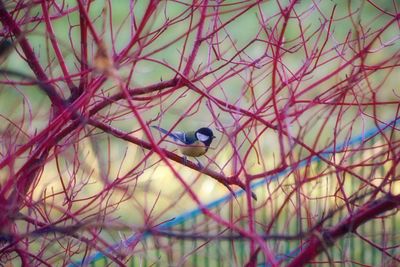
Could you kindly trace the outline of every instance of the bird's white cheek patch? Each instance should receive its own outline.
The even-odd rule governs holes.
[[[209,136],[201,134],[202,133],[197,133],[196,135],[197,139],[203,142],[209,140]]]

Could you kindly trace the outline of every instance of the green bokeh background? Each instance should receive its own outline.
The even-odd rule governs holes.
[[[188,195],[183,195],[184,189],[164,163],[159,163],[150,168],[139,168],[137,180],[126,185],[127,191],[134,193],[134,200],[130,199],[117,206],[108,220],[139,228],[146,225],[146,212],[152,212],[152,216],[161,215],[154,224],[170,219],[197,206]],[[138,163],[144,154],[141,148],[95,130],[91,136],[83,140],[78,148],[68,148],[63,153],[62,167],[65,172],[70,167],[68,162],[74,155],[78,155],[84,167],[80,174],[82,181],[89,182],[77,196],[92,196],[104,190],[105,184]],[[8,120],[20,121],[22,117],[28,122],[22,124],[23,131],[32,136],[47,126],[51,108],[47,97],[35,86],[25,86],[21,89],[3,84],[0,88],[0,128],[4,141],[17,131],[8,125]],[[99,33],[104,23],[100,15],[105,5],[112,20],[113,32],[108,20],[102,37],[111,55],[121,51],[131,37],[128,1],[111,1],[111,8],[103,1],[94,1],[89,12]],[[178,125],[177,129],[193,129],[205,125],[216,129],[218,138],[209,156],[220,166],[228,165],[224,170],[228,171],[233,150],[227,143],[228,138],[215,124],[205,101],[201,101],[198,112],[185,117]],[[79,63],[74,52],[79,51],[80,39],[79,27],[70,27],[70,25],[79,25],[79,16],[76,11],[67,16],[54,20],[52,24],[70,72],[79,73]],[[251,9],[228,25],[225,30],[239,48],[248,44],[258,30],[260,9],[266,17],[279,11],[279,7],[274,1],[267,1],[258,7]],[[176,169],[205,203],[227,194],[227,190],[218,183],[176,163]],[[174,71],[160,64],[142,58],[137,64],[129,88],[135,88],[174,78]],[[278,141],[279,137],[275,131],[269,129],[263,135],[259,152],[266,167],[259,164],[255,152],[245,165],[250,174],[273,168],[279,155]],[[250,106],[249,91],[244,89],[242,76],[238,75],[225,81],[213,89],[212,95],[246,109]],[[177,121],[198,96],[194,91],[187,91],[180,97],[174,95],[162,102],[162,110],[166,110],[157,122],[167,129]],[[334,178],[327,175],[326,180],[310,184],[304,189],[311,198],[308,204],[318,217],[331,206],[342,204],[336,197],[327,197],[322,201],[312,194],[332,195],[326,189],[334,190],[336,186]],[[54,54],[46,35],[44,24],[27,23],[23,28],[41,63],[46,66]],[[365,30],[375,31],[392,19],[384,15],[377,17],[377,9],[363,1],[351,1],[351,10],[359,10],[358,23],[368,26]],[[61,190],[55,163],[51,161],[47,164],[34,196],[40,198],[46,190]],[[169,27],[157,41],[146,47],[142,54],[146,54],[175,39],[187,29],[187,20]],[[185,10],[185,5],[168,1],[160,4],[164,6],[149,27],[155,29],[164,24],[166,18],[173,18]],[[174,68],[178,67],[183,40],[176,43],[149,57],[166,63]],[[379,101],[398,101],[398,69],[394,69],[377,96]],[[121,117],[112,121],[112,126],[140,138],[145,138],[142,132],[132,132],[138,129],[137,121],[126,107]],[[311,109],[299,118],[299,125],[313,119],[314,124],[303,138],[304,143],[312,144],[323,121],[318,119],[318,106]],[[18,53],[14,50],[1,60],[1,67],[34,76],[32,72]],[[290,176],[282,187],[272,194],[276,208],[264,207],[269,211],[258,216],[260,221],[267,222],[287,194],[286,189],[294,184],[294,178]],[[334,23],[327,47],[335,46],[334,40],[343,41],[353,28],[347,18]],[[345,17],[348,13],[348,1],[325,1],[320,6],[322,14],[328,17],[336,4],[335,18]],[[244,50],[247,59],[260,57],[265,51],[265,33],[259,33],[258,40]],[[287,219],[296,208],[291,207],[279,218],[284,226],[276,230],[296,233],[299,229],[298,220]],[[304,64],[305,53],[300,52],[285,55],[282,59],[290,70],[294,71]],[[304,99],[311,99],[348,75],[350,67],[323,84],[318,89],[304,95]],[[366,62],[373,64],[399,51],[399,42],[395,41],[382,52],[371,54]],[[300,87],[304,88],[338,67],[338,61],[333,61],[314,71],[312,80],[303,82]],[[351,130],[351,136],[356,136],[374,125],[373,120],[367,116],[359,116]],[[266,98],[265,88],[269,88],[272,79],[268,76],[255,82],[254,91],[260,101]],[[307,32],[312,32],[320,26],[321,15],[317,12],[311,12],[302,25],[308,25]],[[285,40],[292,40],[300,34],[298,21],[291,19],[284,34]],[[395,110],[392,105],[377,108],[377,115],[382,122],[393,119]],[[101,234],[106,240],[116,242],[121,239],[121,234],[130,235],[131,231],[125,228],[121,231],[105,231]],[[210,51],[208,46],[202,45],[193,66],[206,65]],[[332,129],[337,121],[333,118],[324,129],[320,143],[321,149],[332,137]],[[219,121],[223,126],[232,127],[234,120],[230,113],[217,109]],[[382,44],[399,36],[398,24],[393,24],[382,36]],[[136,1],[134,7],[135,18],[140,22],[148,1]],[[110,79],[101,87],[105,95],[119,92],[114,80]],[[142,112],[143,119],[150,121],[157,117],[161,108],[156,106]],[[358,107],[350,108],[341,119],[342,126],[357,117]],[[246,214],[246,204],[240,199],[238,203],[231,203],[232,210],[239,211],[233,218]],[[46,69],[46,73],[53,78],[62,75],[56,60],[52,61],[51,70]],[[371,82],[376,85],[385,78],[386,71],[379,71],[371,76]],[[231,58],[237,51],[227,49],[231,44],[224,39],[219,48],[226,49],[225,58]],[[117,203],[126,196],[117,191],[108,196],[110,203]],[[64,81],[57,83],[58,92],[66,98],[69,94]],[[208,77],[197,84],[203,89],[212,84],[216,78]],[[310,1],[302,1],[295,8],[300,13],[308,8]],[[125,65],[117,71],[122,78],[129,74],[129,66]],[[392,1],[384,1],[378,5],[386,11],[393,7]],[[349,132],[349,127],[343,126],[345,131],[337,136],[337,141],[343,141]],[[358,188],[349,179],[345,187],[350,193]],[[263,188],[258,194],[260,199],[266,199],[271,192]],[[103,115],[122,107],[117,104],[99,113]],[[93,58],[96,48],[90,39],[89,58]],[[220,15],[220,21],[230,20],[231,12]],[[277,22],[277,18],[271,17],[266,27],[272,27]],[[30,15],[41,14],[40,8],[35,7],[30,10]],[[61,210],[50,213],[55,219],[63,215]],[[243,246],[244,260],[247,256],[248,244],[237,244]],[[171,150],[175,148],[167,143],[162,143],[161,147]],[[58,196],[53,199],[57,203],[63,203],[63,196]],[[10,170],[1,170],[0,175],[6,178]],[[24,161],[26,154],[16,161],[16,167]],[[195,36],[192,32],[187,43],[192,44]],[[229,5],[218,10],[222,13],[230,9]],[[247,151],[249,144],[245,143],[240,151]],[[261,76],[267,67],[255,71]],[[159,158],[152,156],[149,162],[155,163]],[[75,6],[75,1],[66,1],[66,5]],[[364,113],[372,115],[372,108],[367,108]],[[295,134],[299,126],[294,124],[292,129]],[[156,256],[148,264],[159,261]],[[297,149],[299,158],[305,154]],[[344,57],[348,59],[353,55],[349,52]],[[28,139],[22,137],[18,140],[22,143]],[[154,133],[154,138],[161,138],[160,134]],[[243,139],[245,135],[239,134],[237,139]],[[246,225],[246,217],[239,223]],[[289,1],[280,1],[283,7]],[[76,204],[74,210],[80,209],[80,204]],[[366,226],[366,232],[375,226]],[[3,156],[8,148],[3,146]],[[227,5],[237,1],[225,1]],[[288,92],[283,92],[282,97],[287,96]],[[255,133],[250,133],[249,137],[255,137]],[[275,244],[277,251],[282,248]],[[225,72],[225,68],[215,75]],[[397,224],[393,219],[389,224]],[[351,253],[364,253],[360,250]],[[275,183],[272,187],[281,187]]]

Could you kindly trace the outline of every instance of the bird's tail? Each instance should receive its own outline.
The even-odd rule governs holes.
[[[153,128],[154,128],[166,135],[170,134],[168,133],[170,132],[160,127],[153,125],[149,126]]]
[[[149,126],[156,129],[162,133],[174,139],[174,141],[178,141],[180,140],[179,137],[174,134],[174,133],[160,127],[153,125],[151,126]]]

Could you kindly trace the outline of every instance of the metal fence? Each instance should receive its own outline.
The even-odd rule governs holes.
[[[336,173],[327,171],[312,182],[309,182],[301,188],[307,197],[307,210],[300,208],[302,204],[296,203],[296,198],[288,196],[294,185],[293,170],[304,171],[304,167],[321,175],[321,168],[327,168],[321,161],[321,156],[332,157],[333,151],[340,151],[347,147],[364,146],[372,148],[382,140],[378,132],[393,129],[397,119],[377,129],[373,129],[342,144],[324,151],[320,156],[309,159],[278,174],[256,182],[251,186],[259,199],[255,206],[255,214],[257,233],[264,238],[269,247],[279,259],[290,261],[298,252],[307,237],[300,234],[309,231],[311,226],[323,218],[325,228],[334,225],[349,214],[345,207],[346,201],[340,199],[340,195],[337,191],[337,183],[343,182],[343,187],[349,194],[361,196],[368,191],[363,190],[362,182],[349,176],[338,178]],[[201,209],[195,209],[142,234],[137,234],[114,246],[118,249],[124,249],[134,242],[139,242],[130,253],[131,257],[127,266],[244,266],[249,259],[249,240],[224,227],[202,214]],[[361,226],[354,232],[346,235],[314,259],[313,264],[317,266],[362,266],[397,266],[396,256],[399,252],[400,238],[397,226],[400,220],[397,209],[389,213],[373,219]],[[249,217],[243,191],[237,191],[237,199],[230,195],[208,204],[206,208],[237,225],[247,227]],[[384,177],[388,168],[382,163],[379,167],[361,168],[359,174],[367,176],[373,174],[375,178]],[[96,266],[113,264],[99,252],[86,259],[86,263]],[[364,150],[360,149],[349,158],[356,163],[365,159]],[[268,266],[264,253],[258,253],[257,262],[258,266]],[[365,199],[361,198],[353,203],[353,207],[357,209],[357,204],[362,204]],[[282,205],[289,200],[294,203]],[[395,186],[395,181],[390,186]],[[271,226],[272,217],[274,222]],[[331,216],[326,215],[331,212]]]

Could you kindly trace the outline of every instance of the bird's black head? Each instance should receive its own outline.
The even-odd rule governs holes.
[[[199,129],[195,132],[195,134],[197,139],[203,143],[207,146],[211,146],[210,145],[212,141],[215,137],[213,134],[212,130],[206,127],[204,127]]]

